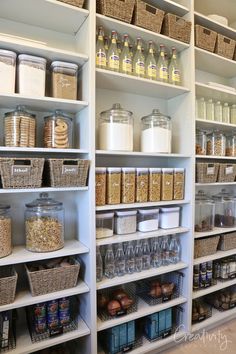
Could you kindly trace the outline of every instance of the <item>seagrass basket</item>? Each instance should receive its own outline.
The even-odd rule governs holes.
[[[219,163],[197,163],[196,166],[196,182],[199,183],[216,183],[218,175],[219,167]]]
[[[194,243],[194,258],[204,257],[212,254],[216,253],[218,244],[220,237],[220,235],[215,235],[217,236],[208,237],[206,238],[196,239]]]
[[[140,0],[136,0],[134,14],[133,20],[133,24],[137,26],[142,27],[151,31],[158,33],[160,33],[164,17],[165,12]]]
[[[178,40],[186,43],[190,43],[191,29],[192,23],[189,21],[187,21],[181,17],[178,16],[170,13],[169,13],[164,16],[164,19],[162,29],[162,33],[165,35]]]
[[[195,25],[195,45],[198,47],[211,52],[214,52],[215,47],[216,43],[217,36],[217,32],[211,30],[205,27],[199,25]]]
[[[215,51],[215,53],[219,55],[232,60],[234,55],[235,47],[236,43],[235,40],[232,39],[222,35],[218,33],[217,36]]]
[[[18,275],[13,267],[5,266],[1,267],[0,268],[0,306],[8,304],[13,303],[15,299],[16,288]]]
[[[221,163],[219,166],[219,170],[218,177],[217,181],[220,182],[233,182],[235,181],[236,173],[236,164],[226,164]]]
[[[117,19],[124,22],[131,23],[132,18],[134,9],[135,1],[136,0],[97,0],[96,2],[97,8],[97,12],[103,15]]]
[[[224,251],[231,250],[236,248],[236,232],[231,232],[233,233],[228,233],[220,235],[220,240],[218,245],[218,249]]]
[[[84,1],[85,0],[58,0],[58,1],[66,3],[70,5],[75,6],[81,8],[83,7]]]

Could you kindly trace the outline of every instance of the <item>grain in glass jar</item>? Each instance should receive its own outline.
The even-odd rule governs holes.
[[[176,200],[182,200],[184,199],[184,195],[185,177],[185,169],[183,168],[175,168],[174,171],[174,190],[173,199]]]
[[[58,61],[55,61],[51,63],[52,80],[52,97],[65,99],[69,99],[76,100],[77,98],[77,83],[78,65],[76,64]]]
[[[174,200],[173,199],[173,185],[174,183],[173,168],[163,168],[162,171],[162,187],[161,196],[161,200],[166,201]]]
[[[107,199],[107,204],[119,204],[121,201],[121,168],[107,168],[107,194],[106,201]]]
[[[199,129],[196,133],[196,142],[195,151],[196,155],[206,155],[207,145],[207,136],[205,132],[200,130]]]
[[[225,156],[226,152],[226,138],[224,134],[220,132],[216,131],[217,132],[214,132],[208,136],[207,147],[207,155],[218,156]]]
[[[122,168],[122,177],[121,196],[121,202],[124,203],[134,203],[135,201],[135,168]]]
[[[11,225],[11,218],[9,210],[10,210],[10,206],[6,205],[0,204],[0,258],[8,256],[12,251],[12,244]]]
[[[95,187],[96,185],[96,206],[102,206],[106,204],[106,168],[97,167],[96,170]]]
[[[134,233],[136,232],[137,222],[137,211],[135,210],[129,210],[125,211],[117,211],[115,214],[115,233],[119,235],[122,234],[127,234]]]
[[[49,197],[47,193],[41,193],[40,198],[35,200],[30,203],[26,204],[25,219],[26,246],[27,250],[34,252],[49,252],[58,250],[64,247],[64,210],[62,202],[55,201],[55,200]]]
[[[56,111],[53,115],[48,116],[44,118],[44,148],[59,148],[61,149],[72,148],[72,119],[64,113],[60,111]]]
[[[236,154],[236,135],[231,135],[233,136],[228,136],[226,139],[226,156],[234,156],[235,158]]]
[[[149,194],[148,200],[151,202],[160,201],[161,197],[161,168],[149,168],[149,191],[148,196]]]
[[[0,93],[3,94],[11,94],[15,93],[15,83],[16,63],[16,53],[8,50],[0,49],[0,74],[1,78],[0,83]]]
[[[147,202],[148,200],[148,178],[149,180],[148,172],[148,168],[137,168],[136,171],[136,202]]]

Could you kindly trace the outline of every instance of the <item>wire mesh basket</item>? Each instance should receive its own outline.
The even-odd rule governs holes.
[[[206,297],[206,301],[212,306],[218,310],[222,312],[232,309],[236,307],[236,288],[235,286],[222,290],[215,293],[210,296],[209,295]]]
[[[0,323],[4,323],[4,318],[6,319],[9,324],[9,330],[8,337],[6,338],[0,337],[0,353],[3,353],[8,352],[16,348],[16,314],[17,314],[15,310],[11,311],[1,312],[0,315]]]
[[[201,298],[200,299],[194,300],[193,299],[192,314],[192,324],[201,322],[212,316],[212,306],[207,303]]]

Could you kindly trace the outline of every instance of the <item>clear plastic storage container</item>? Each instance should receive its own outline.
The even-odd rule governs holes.
[[[7,50],[1,49],[0,50],[0,78],[1,76],[0,85],[0,93],[3,94],[11,94],[15,93],[15,87],[16,67],[16,53]]]
[[[4,122],[4,138],[5,146],[12,147],[35,147],[36,139],[36,116],[27,112],[23,106],[17,106],[15,111],[5,113]]]
[[[225,156],[226,154],[226,138],[224,134],[220,132],[216,131],[217,132],[214,132],[208,136],[207,147],[207,155],[218,156]]]
[[[7,205],[0,204],[0,258],[8,256],[12,251],[12,241],[11,224],[10,207],[11,206]]]
[[[134,203],[135,201],[135,168],[122,168],[122,177],[121,196],[121,202],[124,203]]]
[[[229,103],[224,103],[223,108],[223,117],[222,122],[225,123],[230,123],[230,108],[228,104]]]
[[[51,115],[44,118],[44,148],[59,148],[61,149],[72,148],[73,143],[72,138],[72,134],[73,122],[71,118],[62,111],[57,111]]]
[[[162,172],[161,168],[149,168],[149,195],[148,199],[151,203],[152,202],[160,201],[161,197],[161,170]]]
[[[163,168],[162,171],[162,182],[161,199],[164,201],[168,201],[173,200],[173,194],[174,178],[174,174],[173,176],[174,169],[172,168]]]
[[[228,136],[226,139],[226,156],[231,156],[235,157],[236,155],[236,135],[231,135],[233,136]]]
[[[115,103],[110,110],[105,111],[101,112],[100,116],[99,125],[99,147],[101,150],[116,151],[133,151],[133,113],[129,111],[123,109],[119,103]]]
[[[55,61],[51,63],[52,80],[52,97],[65,99],[69,99],[76,100],[77,98],[77,85],[78,65],[76,64],[58,61]]]
[[[206,118],[206,103],[204,98],[203,97],[196,99],[196,118],[198,119],[205,120]]]
[[[148,182],[149,178],[148,173],[148,168],[137,168],[136,171],[136,202],[142,202],[140,203],[147,202],[148,200]]]
[[[215,112],[214,116],[214,120],[220,122],[222,122],[223,118],[223,109],[222,105],[220,101],[218,101],[215,103],[215,107],[214,112]]]
[[[121,168],[107,168],[107,186],[106,191],[107,189],[107,194],[106,201],[107,199],[107,204],[119,204],[121,201]]]
[[[55,200],[49,197],[47,193],[41,193],[40,198],[26,204],[25,219],[26,246],[27,250],[34,252],[50,252],[58,250],[64,247],[64,212],[63,203]]]
[[[198,232],[205,232],[213,230],[214,226],[215,208],[215,204],[213,200],[202,191],[200,191],[196,194],[195,201],[195,231]]]
[[[113,233],[114,227],[114,214],[115,213],[111,212],[110,213],[96,214],[96,237],[97,239],[109,237],[113,236],[114,232]]]
[[[138,212],[138,218],[137,229],[141,232],[146,232],[158,230],[159,222],[159,209],[139,209]]]
[[[184,198],[185,177],[185,169],[183,168],[175,168],[174,171],[174,185],[173,190],[174,188],[173,195],[173,199],[176,200],[183,200]]]
[[[106,204],[106,168],[101,167],[97,167],[96,170],[95,186],[96,190],[95,192],[96,194],[96,206],[102,206]]]
[[[134,233],[136,232],[137,224],[137,211],[135,210],[129,210],[125,211],[117,211],[115,214],[115,233],[119,235],[120,234],[127,234]]]
[[[201,130],[198,130],[196,133],[196,144],[195,149],[196,155],[206,155],[207,149],[207,136],[205,132]]]
[[[46,69],[46,59],[39,57],[24,54],[18,55],[18,92],[23,95],[30,96],[38,97],[45,96]]]
[[[180,226],[180,207],[163,207],[165,208],[160,208],[160,212],[159,217],[160,218],[159,223],[160,228],[166,229],[175,228],[176,228]]]
[[[141,144],[141,151],[144,152],[167,153],[171,153],[171,144],[172,136],[171,121],[170,117],[163,115],[158,109],[154,109],[150,115],[146,116],[141,119],[142,123]]]
[[[225,228],[229,227],[233,227],[236,225],[235,212],[235,204],[234,199],[230,194],[230,193],[223,189],[221,192],[213,196],[213,200],[215,201],[215,226],[218,227],[225,227]]]

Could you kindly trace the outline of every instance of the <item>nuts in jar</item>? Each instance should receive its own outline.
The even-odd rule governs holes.
[[[71,148],[72,146],[72,120],[70,117],[59,111],[57,111],[52,115],[44,118],[45,121],[44,126],[44,147],[47,148],[60,148],[62,149],[67,148]]]
[[[121,202],[124,203],[134,203],[135,201],[135,168],[122,168],[122,175],[121,198]]]
[[[209,137],[207,144],[207,155],[220,156],[225,156],[226,150],[226,139],[224,134],[217,132],[213,132]]]
[[[8,205],[4,205],[0,204],[0,258],[7,256],[11,253],[12,249],[11,229],[11,219],[9,213],[10,206]]]
[[[184,168],[175,168],[174,171],[174,200],[180,200],[184,199],[184,190],[185,176],[185,172]]]
[[[95,183],[96,187],[96,206],[101,206],[106,204],[106,168],[98,168],[100,167],[96,168],[96,179]]]
[[[169,201],[173,199],[173,180],[174,182],[173,175],[173,169],[171,168],[163,168],[162,171],[162,188],[161,199],[164,201]]]
[[[148,198],[150,202],[160,201],[161,195],[161,168],[149,168],[149,198]]]
[[[136,171],[136,202],[147,202],[148,198],[148,168],[137,168]]]
[[[119,204],[121,200],[121,168],[107,168],[107,204]]]

